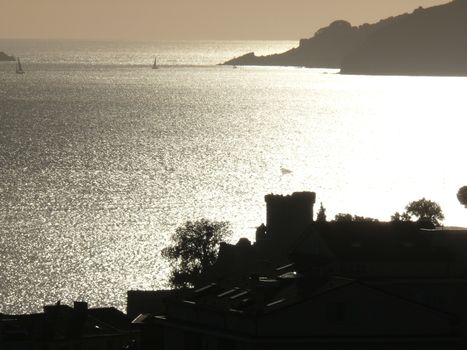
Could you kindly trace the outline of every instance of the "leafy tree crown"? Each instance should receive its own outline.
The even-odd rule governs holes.
[[[172,236],[172,244],[162,250],[162,256],[171,261],[172,269],[170,280],[171,285],[175,288],[183,288],[193,286],[198,278],[207,268],[215,263],[217,256],[220,243],[226,240],[232,233],[229,222],[213,221],[202,219],[197,221],[188,221],[183,225],[177,228]]]
[[[459,202],[467,208],[467,186],[464,186],[460,188],[457,194],[457,199],[458,197]]]
[[[415,201],[410,202],[406,207],[406,214],[410,216],[418,219],[418,221],[423,222],[431,223],[435,226],[440,226],[440,221],[444,220],[444,215],[440,206],[438,203],[422,198],[422,199]]]

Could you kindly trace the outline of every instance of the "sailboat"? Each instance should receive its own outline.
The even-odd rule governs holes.
[[[24,74],[25,72],[23,71],[19,57],[17,59],[16,73],[19,74]]]
[[[153,69],[158,69],[157,62],[157,56],[154,60],[154,62],[152,68]]]

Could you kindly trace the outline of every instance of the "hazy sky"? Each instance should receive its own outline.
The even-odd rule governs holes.
[[[371,23],[390,16],[408,12],[419,6],[427,7],[448,2],[450,0],[239,0],[235,1],[217,0],[0,0],[0,38],[62,38],[85,39],[164,40],[177,39],[297,39],[311,36],[318,29],[337,19],[347,19],[353,24]]]

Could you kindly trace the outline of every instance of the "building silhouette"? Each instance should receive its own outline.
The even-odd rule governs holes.
[[[58,303],[54,305],[46,305],[42,313],[23,315],[12,315],[0,314],[0,349],[5,350],[107,350],[140,350],[140,332],[132,326],[131,321],[126,314],[112,307],[104,308],[88,308],[87,302],[75,302],[72,307]]]
[[[344,348],[377,349],[462,349],[467,345],[467,231],[440,229],[427,230],[415,222],[382,223],[378,222],[313,222],[314,192],[301,192],[287,196],[267,195],[265,199],[267,209],[266,224],[258,227],[255,243],[242,238],[236,245],[222,243],[217,263],[202,276],[195,288],[188,290],[128,293],[128,314],[135,318],[134,324],[141,329],[143,342],[147,348],[174,349],[336,349]]]

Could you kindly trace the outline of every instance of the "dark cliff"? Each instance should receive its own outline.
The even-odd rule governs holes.
[[[298,66],[317,68],[341,68],[341,74],[389,74],[412,75],[467,75],[467,15],[467,0],[456,0],[449,3],[425,9],[419,8],[411,13],[389,18],[374,24],[366,24],[359,26],[351,26],[347,21],[336,21],[327,27],[320,29],[311,39],[302,39],[299,46],[284,53],[266,56],[255,56],[252,52],[224,63],[234,65],[265,65]]]

